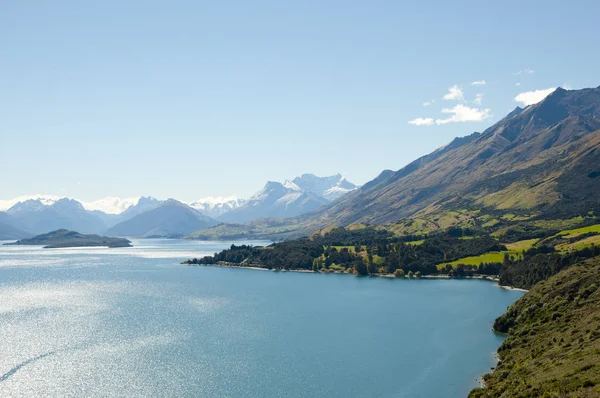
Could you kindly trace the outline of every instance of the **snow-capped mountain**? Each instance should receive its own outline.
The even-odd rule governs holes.
[[[255,194],[241,206],[218,217],[219,221],[243,223],[260,218],[291,218],[312,211],[356,188],[357,187],[339,174],[331,177],[320,177],[310,174],[305,174],[291,181],[287,180],[283,183],[269,181],[263,189]]]
[[[338,173],[337,175],[326,177],[319,177],[313,174],[304,174],[300,177],[296,177],[292,182],[306,192],[311,192],[323,197],[328,200],[332,201],[349,192],[357,188],[357,186]]]
[[[206,197],[186,204],[210,217],[216,218],[230,211],[238,208],[244,204],[246,200],[238,198],[235,196],[230,196],[226,197]]]
[[[0,211],[5,211],[16,205],[16,204],[32,200],[33,201],[39,201],[42,205],[49,206],[53,204],[57,201],[64,198],[59,196],[53,195],[49,195],[38,194],[34,195],[24,195],[13,199],[7,200],[0,200]]]

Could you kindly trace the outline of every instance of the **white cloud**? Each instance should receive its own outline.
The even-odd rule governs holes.
[[[433,104],[434,102],[435,104],[435,100],[430,100],[432,101],[427,101],[422,104],[424,105],[422,106],[427,107]]]
[[[527,68],[526,68],[514,73],[514,75],[518,76],[521,75],[534,74],[535,72],[534,70]]]
[[[442,113],[451,114],[449,118],[443,119],[439,119],[435,120],[436,125],[441,125],[449,123],[460,122],[481,121],[491,116],[491,112],[490,109],[485,109],[471,108],[467,106],[459,104],[452,108],[448,108],[442,109]]]
[[[91,202],[81,202],[83,206],[86,210],[98,210],[108,214],[119,214],[128,209],[129,207],[134,206],[139,202],[139,197],[124,198],[114,197],[108,197]]]
[[[482,86],[487,84],[488,83],[484,80],[479,80],[481,81],[475,81],[470,84],[473,86]]]
[[[434,122],[433,118],[417,118],[415,119],[408,122],[408,123],[412,125],[419,126],[428,126],[433,124]]]
[[[513,99],[517,102],[525,106],[535,104],[541,101],[545,98],[550,94],[556,90],[556,88],[549,88],[547,89],[537,90],[533,91],[525,92],[519,94]]]
[[[457,85],[455,85],[449,88],[449,92],[442,98],[445,100],[458,100],[456,101],[464,100],[464,97],[462,89]]]
[[[483,98],[484,94],[482,93],[477,93],[474,100],[473,101],[474,104],[481,105],[483,101]]]

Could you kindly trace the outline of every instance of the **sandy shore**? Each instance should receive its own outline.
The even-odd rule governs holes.
[[[499,288],[507,290],[511,290],[524,292],[528,292],[530,290],[524,289],[508,286],[506,286],[498,285]]]
[[[182,263],[183,265],[202,266],[236,268],[265,271],[282,272],[313,273],[315,273],[315,271],[303,269],[291,269],[283,270],[271,269],[255,266],[244,266],[224,264],[191,264]],[[425,275],[418,278],[413,277],[412,279],[479,279],[499,283],[499,277],[481,275],[466,276],[458,278],[451,277],[447,275]],[[529,290],[508,286],[503,286],[496,284],[497,287],[507,290],[513,290],[525,292]],[[370,275],[374,277],[399,279],[401,278],[396,278],[394,274],[375,274],[377,275]],[[332,272],[321,272],[324,274],[338,274],[353,275],[355,274],[344,272],[334,271]],[[406,277],[405,280],[410,278]]]

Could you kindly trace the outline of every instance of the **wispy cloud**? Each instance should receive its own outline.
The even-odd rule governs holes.
[[[518,82],[516,83],[516,87],[518,87],[522,84],[519,82]]]
[[[482,86],[487,84],[488,83],[484,80],[480,80],[478,81],[474,81],[470,84],[473,86]]]
[[[460,101],[464,100],[464,94],[462,90],[458,85],[453,85],[455,86],[450,87],[448,93],[444,95],[443,99],[446,100],[453,100]]]
[[[549,88],[547,89],[543,89],[519,93],[514,99],[517,102],[525,106],[535,104],[541,101],[545,98],[550,94],[556,90],[556,88]]]
[[[434,119],[432,118],[417,118],[415,119],[408,122],[408,123],[412,125],[419,126],[426,126],[433,125],[434,123]]]
[[[535,72],[534,70],[527,68],[520,70],[519,71],[514,73],[513,75],[518,76],[523,75],[527,75],[534,74]]]
[[[434,102],[435,104],[435,100],[430,100],[432,101],[427,101],[423,103],[423,106],[426,107],[431,106]]]
[[[483,101],[483,98],[484,94],[482,93],[477,93],[474,100],[473,101],[474,104],[481,105]]]
[[[442,109],[442,113],[451,114],[451,116],[445,119],[438,119],[434,121],[438,125],[442,125],[450,123],[461,122],[475,122],[484,120],[491,116],[491,112],[490,109],[485,109],[473,108],[460,104],[450,108],[446,108]]]

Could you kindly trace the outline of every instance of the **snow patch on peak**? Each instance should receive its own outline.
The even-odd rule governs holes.
[[[239,199],[235,196],[219,196],[215,197],[211,196],[208,196],[189,203],[189,205],[193,207],[192,204],[197,204],[216,205],[228,203],[238,202],[242,199]]]
[[[283,185],[286,189],[287,189],[295,191],[302,191],[302,190],[298,185],[291,181],[287,180],[286,179]]]
[[[246,202],[244,199],[237,198],[236,196],[216,197],[205,197],[189,203],[187,203],[189,206],[211,217],[217,217],[241,206]]]

